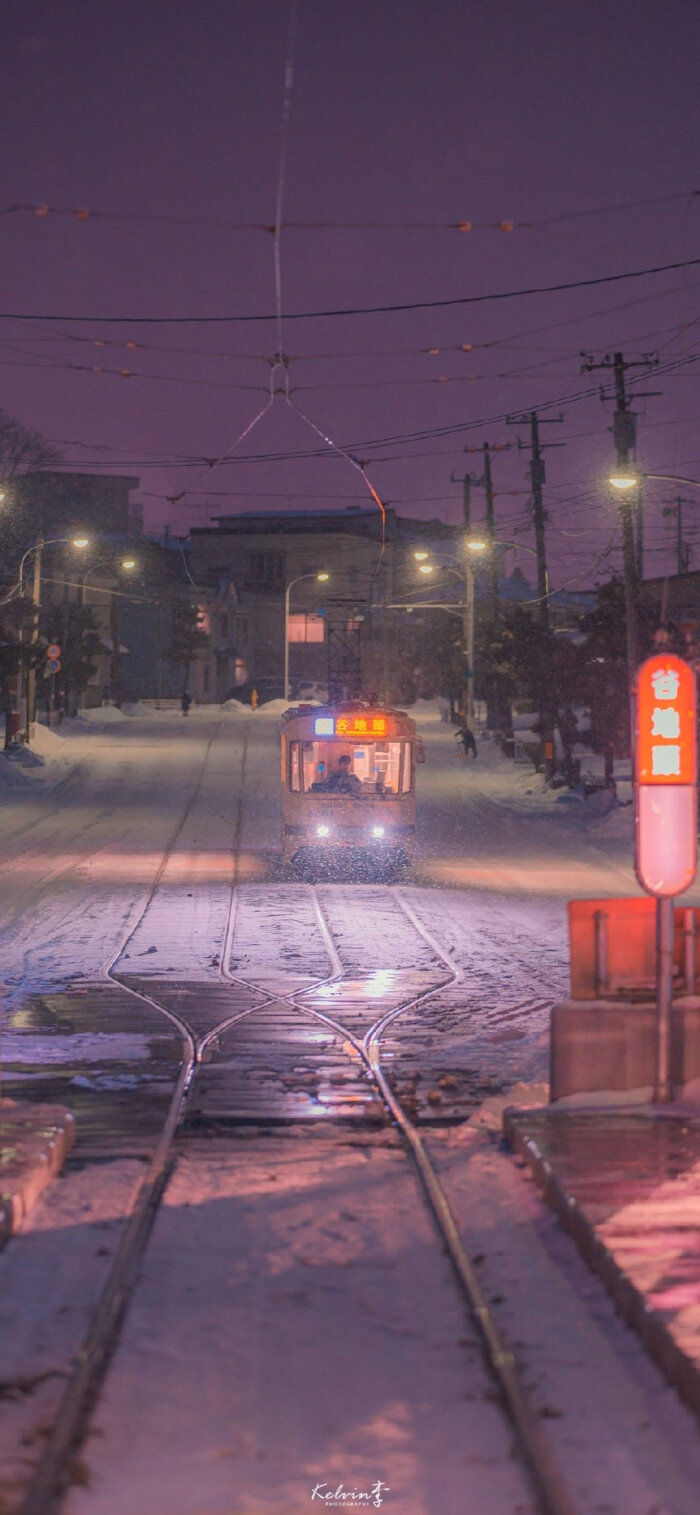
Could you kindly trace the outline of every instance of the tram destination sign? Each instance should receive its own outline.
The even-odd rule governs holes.
[[[697,860],[697,763],[695,675],[689,664],[669,653],[661,653],[647,660],[638,670],[635,692],[635,792],[636,814],[636,871],[640,884],[649,893],[659,897],[670,897],[685,891],[694,878]]]
[[[320,737],[373,738],[385,738],[388,730],[388,722],[386,716],[364,715],[352,714],[333,716],[317,716],[314,725],[315,735]]]

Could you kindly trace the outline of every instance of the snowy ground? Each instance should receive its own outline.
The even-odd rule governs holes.
[[[393,1133],[297,1133],[191,1144],[182,1153],[158,1221],[125,1334],[100,1404],[68,1515],[232,1515],[304,1515],[314,1482],[383,1480],[387,1515],[526,1515],[532,1501],[418,1195]],[[0,976],[5,983],[6,1064],[67,1065],[66,1084],[113,1091],[112,1063],[136,1088],[154,1054],[153,1010],[142,1032],[137,1001],[112,986],[106,1023],[86,1024],[90,995],[108,968],[163,995],[169,980],[206,1004],[219,982],[231,887],[237,886],[238,907],[225,966],[276,996],[328,975],[331,964],[305,885],[279,885],[279,711],[210,708],[191,712],[101,713],[38,738],[43,767],[0,761]],[[545,1085],[549,1005],[567,990],[566,898],[634,894],[631,807],[602,817],[481,741],[478,762],[466,762],[435,708],[417,712],[428,758],[418,773],[418,861],[400,894],[417,922],[411,926],[391,889],[333,885],[318,891],[346,978],[309,994],[308,1003],[358,1022],[417,978],[443,987],[393,1027],[387,1053],[405,1094],[422,1070],[444,1102],[446,1068],[469,1074],[469,1091]],[[470,1123],[430,1137],[471,1256],[484,1262],[491,1297],[507,1288],[507,1324],[585,1515],[693,1514],[700,1462],[691,1423],[643,1357],[511,1161],[495,1152],[488,1126]],[[20,1485],[103,1276],[135,1167],[122,1150],[112,1163],[70,1171],[41,1203],[27,1229],[0,1257],[0,1384],[34,1386],[10,1396],[0,1418],[0,1493]],[[170,1025],[163,1053],[163,1079],[178,1048]],[[668,1449],[684,1446],[677,1467]]]

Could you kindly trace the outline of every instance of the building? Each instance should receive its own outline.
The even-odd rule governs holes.
[[[254,687],[263,698],[283,694],[286,604],[288,608],[290,686],[293,693],[321,688],[343,694],[384,691],[393,698],[411,696],[410,686],[402,693],[402,659],[398,658],[393,616],[383,608],[395,597],[417,587],[413,548],[426,538],[452,543],[454,531],[442,523],[402,519],[388,508],[383,549],[381,514],[375,505],[348,509],[244,514],[219,518],[214,526],[193,528],[190,534],[190,571],[199,588],[211,636],[209,683],[213,698],[248,697]]]

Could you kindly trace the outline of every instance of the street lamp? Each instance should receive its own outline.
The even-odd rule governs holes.
[[[536,549],[529,547],[526,543],[511,541],[505,541],[495,538],[491,543],[481,540],[467,540],[466,545],[469,550],[479,552],[486,551],[490,547],[508,549],[526,552],[537,559],[538,555]],[[550,584],[548,570],[545,565],[544,575],[545,579],[545,591],[548,598],[550,594]]]
[[[330,574],[325,571],[310,573],[299,575],[290,581],[285,590],[284,623],[284,701],[289,702],[289,622],[290,594],[293,587],[299,582],[310,579],[314,579],[318,582],[327,582],[330,578]]]
[[[634,682],[639,661],[637,626],[636,586],[629,546],[629,504],[626,496],[633,490],[640,488],[643,481],[649,480],[675,483],[684,486],[700,488],[700,481],[675,474],[655,473],[637,470],[630,466],[622,465],[608,475],[608,482],[620,497],[620,511],[623,527],[624,569],[628,669],[631,690]]]
[[[18,580],[20,595],[23,589],[24,564],[31,553],[35,554],[32,595],[35,608],[29,646],[34,647],[38,641],[40,616],[42,560],[43,549],[48,546],[69,543],[79,551],[89,547],[89,540],[86,536],[64,537],[45,540],[41,537],[24,552],[20,561]],[[36,668],[30,663],[27,676],[26,740],[29,740],[36,717]]]
[[[121,654],[121,637],[119,603],[119,591],[109,587],[93,586],[96,593],[106,593],[109,597],[110,637],[111,643],[111,694],[115,706],[121,709],[122,697]],[[109,565],[103,563],[97,565],[83,577],[81,588],[81,603],[84,603],[85,590],[91,573],[109,572]],[[132,557],[124,557],[111,567],[127,572],[133,572],[138,566],[137,560]]]
[[[467,671],[464,680],[464,699],[466,707],[465,713],[468,721],[473,717],[473,670],[474,648],[474,575],[470,565],[465,562],[465,573],[448,565],[439,565],[441,573],[452,573],[464,584],[464,592],[462,600],[462,650],[466,659]],[[435,571],[434,565],[420,561],[418,571],[427,577]],[[415,552],[413,556],[417,559],[428,556],[428,554]]]
[[[685,486],[700,488],[700,480],[664,473],[660,474],[643,471],[619,470],[608,475],[608,482],[614,489],[622,493],[636,488],[644,481],[648,479],[675,483]]]

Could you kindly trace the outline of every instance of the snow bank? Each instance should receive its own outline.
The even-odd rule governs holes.
[[[438,699],[432,700],[420,699],[408,708],[408,714],[419,724],[424,724],[436,722],[446,722],[449,717],[449,707],[446,701]]]
[[[124,711],[114,706],[104,706],[100,707],[80,709],[75,719],[90,724],[98,724],[103,725],[123,722],[129,718]]]
[[[37,723],[30,750],[44,758],[48,757],[67,758],[65,738],[56,729]]]

